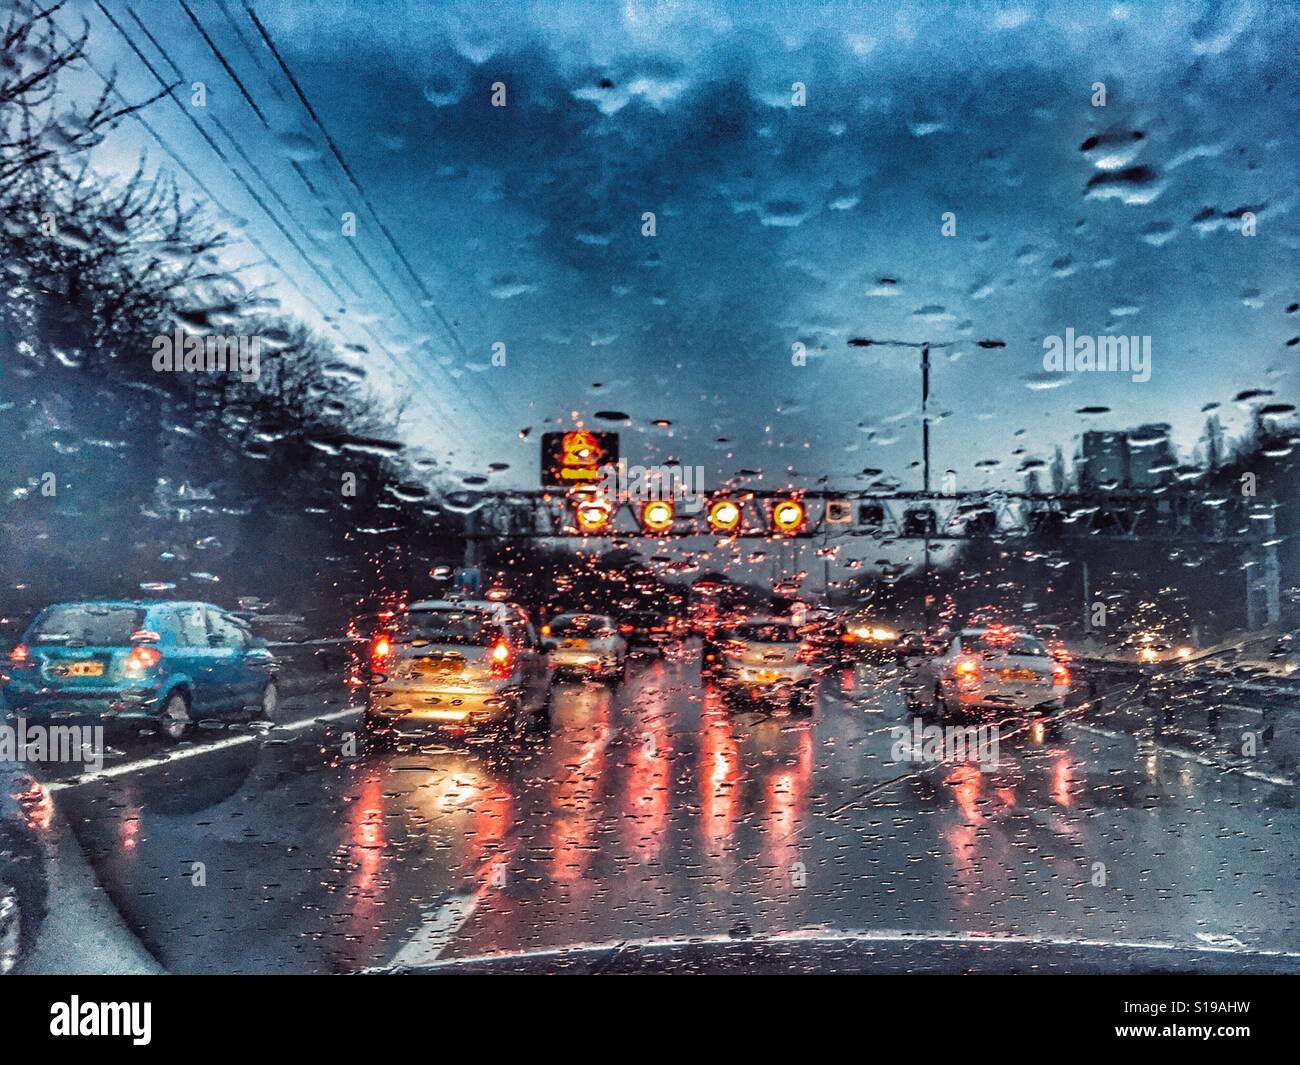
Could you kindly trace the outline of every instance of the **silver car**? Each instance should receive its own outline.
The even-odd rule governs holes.
[[[730,695],[744,694],[765,700],[776,699],[788,702],[792,711],[811,712],[815,699],[817,672],[814,646],[801,638],[799,628],[788,622],[755,620],[738,625],[729,630],[721,643],[721,659],[713,674],[716,680]]]
[[[387,731],[397,722],[426,722],[459,728],[491,724],[526,725],[547,720],[549,697],[547,672],[537,635],[523,610],[513,605],[486,601],[433,600],[414,603],[372,641],[366,691],[365,727],[368,733]]]
[[[1021,630],[1007,627],[964,628],[936,655],[926,660],[922,675],[928,680],[913,696],[915,702],[924,703],[928,697],[937,714],[948,714],[964,708],[999,707],[1022,709],[1058,710],[1062,707],[1069,692],[1070,681],[1068,667],[1053,657],[1042,640]]]
[[[556,675],[579,675],[596,677],[609,680],[623,678],[628,650],[627,641],[619,634],[617,624],[610,616],[595,614],[569,613],[556,616],[544,630],[550,671]]]

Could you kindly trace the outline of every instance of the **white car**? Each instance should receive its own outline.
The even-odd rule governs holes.
[[[747,694],[767,699],[778,698],[785,700],[793,712],[810,713],[814,705],[817,676],[815,646],[801,637],[800,629],[786,620],[744,622],[728,630],[720,641],[721,658],[712,675],[719,685],[733,694]]]
[[[628,650],[627,642],[619,635],[617,623],[609,615],[570,613],[557,616],[542,631],[548,653],[548,662],[552,675],[581,675],[618,680],[624,673]]]
[[[913,702],[923,704],[928,700],[938,714],[945,715],[962,709],[982,707],[1000,707],[1049,711],[1061,709],[1069,692],[1070,680],[1067,664],[1054,658],[1042,640],[1021,630],[1004,627],[962,629],[940,653],[927,661],[925,675],[930,683],[911,695]]]

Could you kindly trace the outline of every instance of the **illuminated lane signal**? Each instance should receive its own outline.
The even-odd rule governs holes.
[[[775,503],[772,509],[772,522],[777,532],[785,534],[792,534],[797,532],[804,526],[806,514],[803,504],[795,499],[784,499]]]
[[[576,505],[575,513],[577,526],[580,532],[591,535],[602,533],[608,528],[611,515],[611,507],[605,500],[580,500]]]
[[[664,532],[672,527],[674,518],[674,507],[670,501],[660,500],[654,500],[644,504],[641,511],[641,525],[650,532]]]
[[[708,520],[711,527],[716,533],[732,533],[739,527],[742,515],[740,506],[734,501],[728,498],[720,498],[713,501],[710,505],[708,513]]]

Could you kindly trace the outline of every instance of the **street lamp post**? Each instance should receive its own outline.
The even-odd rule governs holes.
[[[928,496],[931,491],[930,426],[928,404],[930,389],[930,350],[953,347],[964,342],[955,340],[939,341],[918,341],[884,340],[862,337],[854,337],[847,342],[853,347],[887,347],[919,349],[921,374],[921,411],[923,492]],[[927,633],[931,628],[931,543],[927,524],[924,539],[924,622]],[[975,342],[976,346],[985,349],[1005,348],[1005,341],[994,339],[984,339]]]

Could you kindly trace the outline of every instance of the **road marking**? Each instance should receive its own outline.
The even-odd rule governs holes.
[[[178,749],[160,756],[124,763],[82,775],[70,780],[52,782],[45,785],[47,791],[54,792],[70,789],[101,780],[110,779],[155,768],[191,758],[257,741],[265,736],[273,737],[279,734],[299,731],[316,724],[329,723],[360,712],[360,708],[347,708],[342,710],[276,725],[265,733],[253,732],[225,738],[214,742]]]
[[[451,941],[472,916],[483,899],[500,879],[509,858],[501,858],[490,864],[489,872],[477,889],[471,892],[460,892],[451,896],[435,911],[426,916],[420,928],[393,958],[390,967],[429,965],[437,961]]]
[[[513,848],[488,864],[481,882],[475,890],[458,892],[448,897],[439,908],[425,916],[420,927],[395,955],[388,967],[429,965],[436,962],[491,890],[504,884],[506,871],[513,854]],[[598,735],[588,742],[571,766],[579,780],[598,754],[609,746],[617,731],[606,723]]]
[[[1233,773],[1272,784],[1283,786],[1297,786],[1300,781],[1248,768],[1214,760],[1202,754],[1160,744],[1152,738],[1149,741],[1154,749],[1174,757],[1227,773]],[[1142,742],[1144,738],[1138,734],[1111,730],[1072,721],[1070,727],[1088,733],[1111,739],[1124,739],[1135,743]]]

